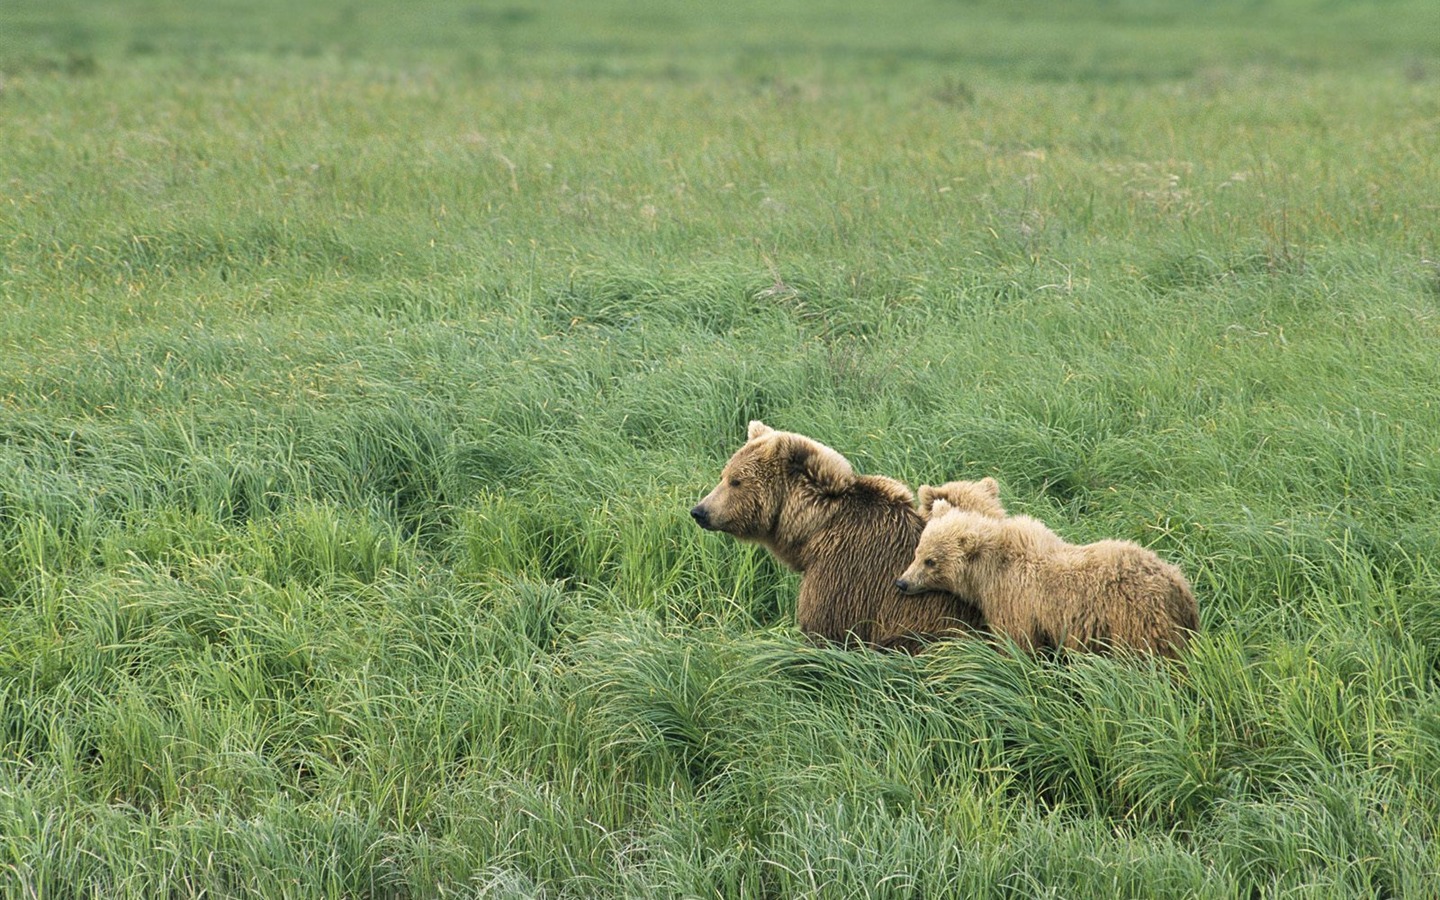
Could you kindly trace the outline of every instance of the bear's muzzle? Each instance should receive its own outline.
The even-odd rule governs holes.
[[[709,511],[701,503],[692,508],[690,513],[699,526],[707,530],[714,530],[711,520]]]

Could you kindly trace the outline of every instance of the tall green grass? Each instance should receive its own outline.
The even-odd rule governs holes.
[[[723,12],[650,4],[251,5],[20,3],[0,19],[0,838],[0,894],[19,897],[849,896],[1424,897],[1440,884],[1440,408],[1434,349],[1440,339],[1438,57],[1427,3],[1078,3],[728,4]],[[761,550],[701,532],[687,517],[753,418],[818,437],[868,471],[919,483],[995,474],[1012,509],[1041,517],[1070,539],[1134,538],[1182,565],[1196,586],[1204,627],[1182,665],[1030,660],[975,641],[942,645],[917,658],[812,649],[792,627],[797,578]]]

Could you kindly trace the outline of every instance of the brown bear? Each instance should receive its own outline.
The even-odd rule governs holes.
[[[926,519],[930,517],[932,506],[937,499],[944,499],[954,508],[975,512],[997,518],[1003,518],[1008,514],[999,500],[999,485],[993,477],[987,477],[978,481],[952,481],[937,487],[923,485],[919,488],[918,495],[921,516]]]
[[[775,430],[757,420],[750,423],[746,442],[724,466],[719,484],[690,511],[698,525],[766,546],[783,564],[802,573],[796,616],[798,629],[819,641],[917,652],[926,642],[978,630],[983,622],[974,607],[958,597],[944,592],[918,592],[912,600],[896,592],[893,582],[912,556],[924,526],[909,489],[899,482],[882,476],[858,476],[842,454],[803,435]]]
[[[1182,572],[1149,550],[1129,541],[1105,540],[1085,545],[1070,545],[1039,521],[1025,516],[998,518],[952,507],[944,498],[935,500],[912,563],[895,583],[902,593],[927,595],[936,588],[962,595],[977,605],[994,635],[1010,639],[1026,650],[1057,649],[1105,652],[1110,649],[1178,656],[1199,626],[1197,603]]]

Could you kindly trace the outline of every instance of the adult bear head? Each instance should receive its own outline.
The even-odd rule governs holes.
[[[691,510],[691,515],[702,528],[727,533],[737,538],[773,546],[786,543],[808,531],[814,517],[824,514],[825,500],[842,494],[856,483],[856,476],[850,464],[839,452],[806,436],[772,429],[757,419],[749,423],[746,443],[738,449],[723,468],[718,485]]]

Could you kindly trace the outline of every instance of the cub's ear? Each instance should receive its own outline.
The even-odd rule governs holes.
[[[929,510],[928,519],[936,519],[951,511],[953,507],[948,501],[943,498],[935,498]]]
[[[979,537],[972,533],[963,532],[958,535],[952,535],[952,541],[959,557],[967,563],[973,563],[980,558],[985,549]]]
[[[921,485],[918,490],[918,499],[919,507],[923,514],[928,514],[936,498],[936,489],[928,485]]]
[[[821,493],[832,495],[841,493],[851,487],[857,479],[849,462],[835,450],[812,440],[798,436],[791,440],[785,451],[788,457],[790,473],[811,482]]]
[[[1012,553],[1002,544],[997,544],[983,534],[972,531],[965,531],[955,540],[959,547],[959,551],[966,563],[972,563],[988,553],[995,561],[1011,559]]]
[[[748,427],[747,440],[754,440],[771,433],[775,430],[766,425],[760,420],[750,420]]]
[[[987,476],[977,483],[978,488],[984,493],[997,500],[999,497],[999,485],[995,478]]]

